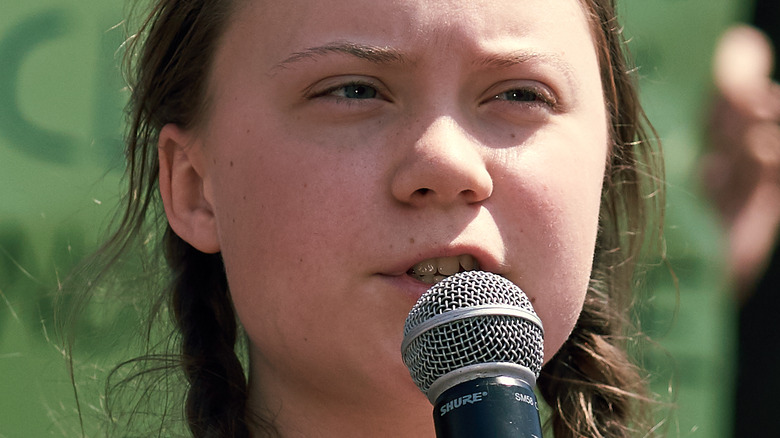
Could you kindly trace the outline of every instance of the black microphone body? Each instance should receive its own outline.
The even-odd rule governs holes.
[[[433,286],[420,298],[411,311],[404,327],[404,340],[401,348],[403,359],[415,383],[434,405],[433,417],[437,438],[542,438],[538,405],[533,390],[543,362],[543,331],[541,322],[524,292],[505,278],[488,272],[470,271],[449,276]]]
[[[440,438],[466,438],[485,437],[502,438],[506,437],[529,438],[541,438],[542,434],[537,402],[533,390],[529,384],[521,379],[507,376],[479,377],[478,378],[458,384],[442,393],[436,400],[433,412],[436,434]]]

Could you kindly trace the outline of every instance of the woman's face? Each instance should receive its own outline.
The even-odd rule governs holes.
[[[210,83],[211,99],[207,120],[196,136],[194,153],[202,154],[203,194],[215,213],[215,235],[222,253],[236,310],[251,342],[252,380],[268,409],[284,411],[304,402],[335,410],[341,403],[356,409],[419,407],[428,403],[412,383],[399,355],[403,325],[409,309],[430,284],[408,273],[419,263],[437,262],[445,273],[457,257],[512,280],[526,292],[545,325],[545,360],[549,360],[566,339],[578,318],[589,281],[597,229],[601,188],[608,148],[607,124],[596,53],[581,4],[574,0],[334,0],[326,2],[290,0],[275,2],[243,2],[218,47]]]

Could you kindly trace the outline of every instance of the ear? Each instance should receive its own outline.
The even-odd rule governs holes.
[[[220,251],[215,214],[211,197],[211,192],[206,172],[204,156],[202,145],[191,133],[174,124],[166,124],[160,132],[158,147],[159,165],[159,186],[164,207],[169,223],[176,234],[195,248],[205,253],[215,253]]]

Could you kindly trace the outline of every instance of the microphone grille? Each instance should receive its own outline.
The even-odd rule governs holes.
[[[434,381],[448,373],[467,366],[492,363],[510,363],[525,367],[537,378],[543,362],[543,332],[540,321],[526,295],[518,286],[498,275],[482,271],[468,271],[449,276],[431,287],[418,301],[410,312],[405,324],[402,351],[403,359],[416,385],[426,394]]]

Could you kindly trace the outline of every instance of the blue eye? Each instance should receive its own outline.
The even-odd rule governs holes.
[[[545,96],[541,93],[532,89],[513,89],[498,94],[494,96],[494,99],[499,100],[503,100],[517,102],[535,102],[550,103],[550,99]]]
[[[327,94],[348,99],[373,99],[377,97],[378,93],[377,89],[369,85],[358,83],[352,83],[350,84],[342,85],[329,90]]]

